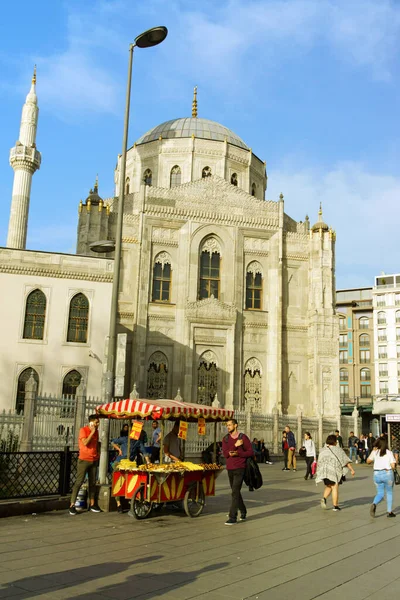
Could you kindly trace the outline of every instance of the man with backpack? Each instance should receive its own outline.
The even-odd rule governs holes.
[[[240,511],[240,521],[246,521],[247,511],[241,493],[241,489],[245,475],[247,458],[254,456],[254,454],[250,440],[246,435],[238,432],[238,423],[236,419],[232,419],[227,422],[228,434],[223,438],[222,445],[222,452],[226,460],[226,466],[232,493],[231,508],[230,506],[229,517],[225,524],[230,526],[237,523],[237,519],[238,511]]]

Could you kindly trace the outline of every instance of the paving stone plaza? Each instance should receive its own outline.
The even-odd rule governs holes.
[[[387,520],[385,503],[379,504],[375,520],[369,517],[369,506],[375,492],[370,466],[356,465],[356,479],[347,482],[340,489],[341,512],[323,511],[318,504],[323,489],[312,481],[304,481],[302,463],[297,473],[281,471],[282,463],[262,467],[265,485],[257,492],[243,492],[250,519],[231,527],[224,526],[230,493],[226,471],[218,480],[216,498],[207,498],[207,507],[198,519],[190,519],[182,512],[166,511],[144,521],[138,521],[117,513],[85,514],[73,517],[64,512],[45,513],[35,516],[7,518],[0,521],[2,559],[0,563],[0,598],[47,600],[137,599],[192,600],[309,600],[319,598],[326,600],[358,600],[376,597],[377,592],[386,600],[398,599],[399,592],[400,518]],[[400,495],[394,489],[394,509],[396,513]]]

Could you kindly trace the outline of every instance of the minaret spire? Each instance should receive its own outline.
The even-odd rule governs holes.
[[[31,87],[22,110],[19,138],[15,146],[10,152],[10,164],[14,171],[14,178],[11,208],[7,241],[7,247],[12,248],[25,249],[26,245],[27,228],[32,177],[36,170],[40,168],[41,156],[36,147],[36,138],[39,108],[37,104],[36,85],[36,65],[35,65],[32,78]]]
[[[193,99],[192,106],[192,118],[197,118],[198,114],[197,113],[197,86],[195,86],[194,89]]]

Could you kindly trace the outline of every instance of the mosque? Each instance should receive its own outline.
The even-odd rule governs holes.
[[[209,404],[217,398],[222,406],[262,413],[278,410],[284,414],[339,416],[338,320],[335,311],[335,232],[323,221],[321,208],[317,222],[311,227],[308,217],[298,223],[285,213],[283,195],[276,201],[266,200],[267,184],[266,165],[239,136],[219,123],[198,116],[197,91],[195,87],[191,117],[173,119],[150,129],[128,150],[125,181],[120,179],[120,156],[114,173],[115,198],[100,198],[98,182],[78,208],[77,251],[75,255],[27,250],[26,243],[32,177],[42,161],[36,143],[38,108],[35,73],[23,108],[19,138],[9,157],[14,174],[7,247],[0,249],[0,277],[3,293],[1,314],[3,334],[0,344],[0,408],[23,410],[24,385],[30,373],[34,373],[40,393],[73,394],[83,379],[88,395],[101,397],[114,263],[112,253],[100,256],[90,249],[95,242],[115,239],[119,186],[124,186],[125,196],[118,320],[117,396],[128,396],[134,384],[141,398],[174,398],[178,390],[184,400]]]

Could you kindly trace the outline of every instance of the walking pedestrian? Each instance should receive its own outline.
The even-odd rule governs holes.
[[[313,475],[311,469],[312,464],[316,459],[316,450],[314,442],[309,432],[305,432],[304,436],[303,447],[305,449],[306,473],[303,479],[307,480],[308,478],[313,479]]]
[[[393,498],[393,492],[394,478],[393,471],[396,467],[396,460],[393,454],[388,448],[387,439],[382,438],[377,441],[373,450],[367,460],[367,464],[374,463],[374,473],[373,478],[377,491],[370,508],[370,513],[371,517],[375,517],[376,509],[377,505],[383,500],[386,492],[387,517],[391,518],[396,516],[392,510]]]
[[[340,511],[339,502],[339,485],[342,481],[343,475],[344,477],[349,469],[353,477],[356,474],[350,462],[352,462],[342,449],[337,444],[337,439],[335,434],[332,434],[327,437],[325,445],[319,454],[316,476],[316,483],[323,481],[325,486],[323,497],[321,500],[321,508],[326,509],[327,505],[326,500],[332,494],[333,511]]]
[[[348,440],[349,456],[351,460],[355,460],[356,464],[358,463],[357,457],[357,453],[358,447],[357,449],[358,438],[355,436],[353,431],[350,431],[350,434]]]
[[[288,454],[288,464],[287,466],[289,471],[293,466],[293,471],[296,472],[296,442],[294,434],[291,430],[288,424],[285,428],[287,438],[287,442],[289,447]]]
[[[89,491],[89,499],[90,503],[89,510],[96,513],[102,512],[95,500],[95,495],[96,473],[99,456],[99,442],[98,435],[99,419],[97,415],[91,414],[88,420],[90,424],[80,429],[78,440],[79,450],[76,480],[72,492],[70,502],[69,514],[74,515],[78,514],[75,506],[75,502],[80,488],[85,478],[86,474],[88,475]]]
[[[343,448],[343,439],[341,435],[340,434],[339,430],[335,430],[335,434],[337,438],[337,442],[340,448]]]
[[[284,460],[284,466],[283,471],[288,471],[288,458],[289,446],[287,440],[287,435],[285,430],[283,430],[282,435],[282,449]]]
[[[238,432],[238,423],[236,419],[232,419],[227,422],[228,434],[222,439],[222,451],[225,458],[232,495],[229,517],[225,524],[229,526],[237,523],[237,519],[238,511],[240,511],[240,521],[245,521],[247,516],[247,510],[242,498],[241,491],[245,473],[246,465],[246,459],[254,455],[251,443],[248,437],[244,434]]]

